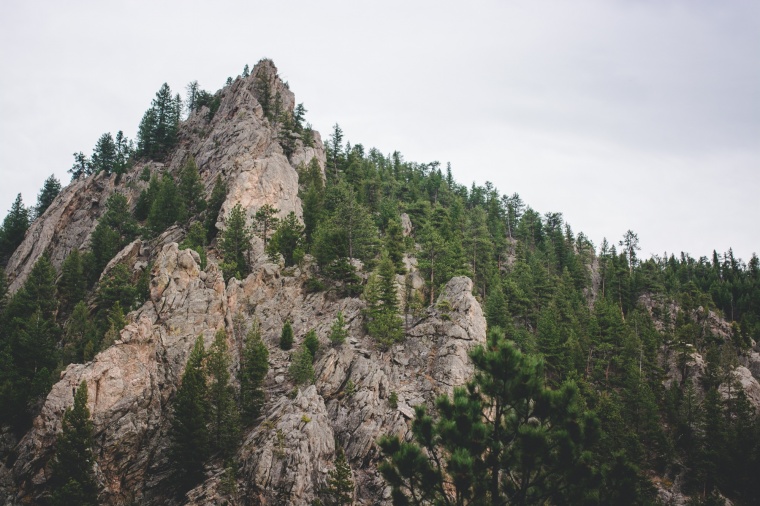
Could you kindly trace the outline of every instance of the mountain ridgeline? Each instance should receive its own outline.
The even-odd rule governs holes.
[[[760,349],[760,262],[755,255],[745,264],[730,251],[696,259],[686,255],[640,259],[637,234],[629,230],[617,241],[596,246],[556,213],[539,214],[516,194],[502,194],[491,184],[463,186],[439,162],[415,163],[346,141],[337,123],[326,142],[306,121],[306,112],[270,60],[262,60],[213,94],[190,82],[184,99],[163,84],[140,123],[136,140],[104,133],[90,156],[77,152],[67,187],[50,176],[32,208],[19,196],[0,227],[0,495],[5,504],[672,504],[758,504],[760,489],[755,475],[760,466]]]

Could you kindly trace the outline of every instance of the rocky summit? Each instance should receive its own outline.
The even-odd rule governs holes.
[[[191,82],[184,120],[178,100],[162,88],[142,121],[136,146],[101,138],[91,159],[75,165],[74,176],[14,244],[5,266],[8,296],[1,298],[3,427],[0,439],[0,502],[4,504],[404,504],[410,496],[424,505],[459,498],[458,504],[475,504],[481,495],[506,504],[679,504],[711,500],[753,504],[757,491],[725,447],[757,464],[760,436],[755,412],[760,406],[760,357],[755,340],[759,327],[750,293],[758,280],[756,256],[747,267],[726,256],[721,260],[637,260],[635,234],[626,236],[618,252],[604,243],[599,253],[554,212],[542,217],[514,195],[500,198],[494,188],[458,186],[437,164],[416,164],[343,142],[337,124],[327,144],[304,120],[305,110],[271,61],[263,60],[212,95]],[[722,467],[732,470],[732,478],[709,478]],[[11,244],[10,225],[4,225],[0,243]]]

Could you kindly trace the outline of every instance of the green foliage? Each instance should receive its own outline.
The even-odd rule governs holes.
[[[326,485],[320,495],[325,506],[347,506],[353,504],[354,486],[351,469],[342,447],[339,446],[336,455],[335,468],[328,473],[328,477]]]
[[[397,409],[398,407],[398,396],[396,392],[392,391],[388,399],[388,403],[390,408],[393,409]]]
[[[173,178],[166,172],[162,178],[151,204],[147,219],[147,228],[153,236],[158,236],[168,228],[178,222],[184,221],[187,215],[184,196],[180,192]]]
[[[205,270],[207,264],[206,245],[206,231],[202,223],[198,222],[194,222],[190,227],[188,233],[183,242],[179,244],[180,249],[192,249],[198,253],[200,258],[200,264],[201,270]]]
[[[419,504],[472,504],[484,501],[505,504],[580,503],[593,497],[594,485],[592,464],[588,450],[597,435],[597,420],[592,413],[585,411],[577,387],[571,383],[565,383],[557,390],[547,389],[543,384],[542,362],[523,355],[505,340],[492,340],[487,348],[476,347],[471,354],[477,372],[466,388],[455,388],[453,399],[443,395],[437,401],[439,420],[432,418],[418,405],[413,426],[414,442],[407,443],[394,436],[383,438],[379,444],[388,458],[380,467],[380,471],[393,489],[394,502],[406,504],[410,499]]]
[[[59,310],[65,314],[69,314],[75,305],[83,299],[86,293],[87,285],[82,257],[77,249],[73,249],[69,254],[64,261],[61,267],[61,275],[57,285],[57,291],[60,303]]]
[[[314,382],[314,378],[313,357],[307,347],[303,346],[293,353],[291,364],[288,371],[292,381],[297,385],[310,384]]]
[[[208,243],[216,237],[217,233],[216,225],[221,207],[226,199],[227,189],[226,184],[219,175],[216,180],[206,207],[206,214],[204,222],[204,226],[206,230],[206,236]]]
[[[149,109],[145,113],[138,128],[137,147],[137,156],[158,160],[165,158],[175,146],[178,140],[177,136],[182,104],[179,95],[173,96],[169,85],[164,83],[156,94]]]
[[[304,253],[302,248],[304,237],[304,227],[297,218],[294,212],[291,211],[279,225],[268,244],[266,250],[270,257],[274,259],[281,254],[283,257],[286,267],[294,265],[298,263],[302,260]]]
[[[60,336],[60,329],[55,319],[57,301],[55,297],[55,271],[47,257],[43,255],[34,265],[23,286],[10,299],[2,315],[0,330],[0,404],[5,408],[0,411],[0,423],[10,424],[17,430],[25,430],[34,413],[33,406],[40,396],[47,394],[53,379],[52,374],[59,360],[56,345]]]
[[[239,373],[241,410],[243,415],[244,425],[248,425],[259,416],[264,402],[265,396],[263,388],[264,381],[268,372],[268,362],[269,352],[261,337],[261,330],[257,320],[253,320],[250,330],[246,333],[244,350],[241,359],[241,368]]]
[[[230,382],[230,358],[228,350],[226,333],[222,330],[218,330],[208,355],[208,373],[210,384],[208,388],[209,398],[210,432],[210,440],[212,453],[217,454],[223,458],[230,458],[237,448],[240,431],[240,415],[235,399],[235,393]]]
[[[207,424],[209,417],[208,389],[203,363],[206,356],[202,336],[199,336],[190,354],[178,389],[173,402],[172,428],[170,434],[170,455],[174,470],[173,481],[180,496],[197,484],[203,479],[204,466],[211,452],[211,438]]]
[[[266,249],[270,234],[276,229],[280,219],[276,216],[279,210],[268,204],[266,204],[257,210],[254,216],[254,222],[253,229],[255,234],[263,240],[265,248]]]
[[[302,345],[307,349],[308,349],[312,357],[315,358],[320,346],[320,345],[315,329],[311,329],[305,334]]]
[[[16,198],[4,220],[0,229],[0,266],[5,266],[13,253],[23,240],[30,223],[30,211],[24,206],[20,192]]]
[[[345,327],[345,322],[342,311],[338,311],[335,322],[332,324],[330,332],[328,338],[333,346],[337,346],[342,345],[345,341],[347,337],[348,333]]]
[[[280,338],[279,343],[279,347],[283,350],[291,350],[293,343],[293,330],[290,321],[285,321],[282,329]]]
[[[66,506],[74,504],[86,506],[90,505],[94,506],[98,504],[98,486],[95,480],[93,468],[95,461],[92,450],[93,444],[93,426],[87,405],[88,393],[86,382],[82,381],[75,393],[73,406],[66,409],[63,415],[61,432],[58,436],[56,444],[56,450],[52,466],[53,475],[51,480],[52,492],[51,503],[55,505]]]
[[[370,336],[374,337],[383,348],[388,348],[394,343],[403,340],[404,334],[402,326],[402,321],[398,313],[399,312],[396,288],[395,267],[388,256],[384,256],[379,265],[377,274],[373,273],[367,283],[364,294],[367,305],[363,312],[365,316],[365,325]]]
[[[232,277],[239,279],[244,279],[250,271],[248,257],[251,247],[251,241],[252,235],[246,223],[246,214],[239,202],[233,207],[227,220],[227,228],[223,233],[219,242],[219,248],[224,258],[224,262],[222,265],[225,279],[228,280]]]
[[[106,211],[101,217],[91,237],[91,247],[94,262],[89,272],[86,273],[90,285],[94,284],[110,260],[125,246],[137,237],[138,226],[133,216],[131,215],[126,197],[118,193],[113,193],[106,203]]]
[[[206,202],[204,199],[204,187],[200,178],[194,157],[190,156],[184,165],[180,173],[179,180],[178,189],[181,200],[185,208],[185,214],[187,218],[192,218],[198,216],[201,212],[205,210]]]
[[[61,184],[54,174],[46,179],[41,190],[37,198],[37,203],[34,209],[35,217],[39,217],[44,213],[61,191]]]

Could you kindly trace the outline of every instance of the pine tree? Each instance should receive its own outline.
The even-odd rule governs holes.
[[[342,311],[338,311],[335,321],[331,327],[329,337],[330,343],[334,346],[342,345],[345,341],[347,337],[347,332],[345,328],[345,321],[343,316]]]
[[[251,249],[251,240],[252,236],[250,230],[246,224],[246,214],[239,202],[234,206],[229,215],[227,221],[227,228],[222,234],[219,244],[219,248],[223,254],[224,260],[222,267],[225,279],[229,279],[233,277],[240,279],[244,279],[250,271],[249,267],[248,256]]]
[[[82,257],[77,249],[73,249],[67,256],[61,267],[61,276],[58,282],[57,288],[60,304],[59,308],[62,313],[68,315],[75,305],[84,298],[86,292],[87,284],[82,261]]]
[[[316,358],[317,351],[319,350],[320,345],[315,329],[310,329],[304,337],[303,342],[303,346],[308,349],[313,358]]]
[[[304,345],[300,349],[293,353],[291,365],[288,372],[293,382],[297,385],[309,384],[313,383],[315,374],[313,366],[313,357],[308,349]]]
[[[294,212],[291,211],[284,220],[280,223],[272,237],[267,247],[267,252],[271,258],[275,258],[280,254],[282,255],[286,266],[291,266],[300,262],[304,254],[302,247],[304,236],[304,227],[297,218]]]
[[[208,242],[212,241],[217,234],[216,224],[220,210],[226,198],[227,190],[226,183],[222,180],[221,176],[218,176],[206,206],[206,210],[204,224],[206,231]]]
[[[208,391],[203,363],[206,355],[202,336],[199,336],[189,356],[173,405],[170,454],[174,467],[174,482],[181,496],[202,480],[205,464],[210,454],[210,437],[207,425],[209,416]]]
[[[53,174],[46,179],[41,190],[37,198],[37,203],[34,209],[36,219],[44,213],[61,191],[61,184]]]
[[[257,210],[254,217],[254,230],[257,236],[258,236],[263,240],[265,248],[267,247],[268,238],[270,233],[276,229],[279,220],[276,216],[279,210],[268,204],[266,204]]]
[[[162,177],[159,188],[151,205],[149,213],[147,226],[153,236],[158,236],[168,228],[179,221],[184,221],[186,214],[185,202],[172,176],[167,173]]]
[[[293,332],[292,327],[290,321],[285,321],[284,325],[282,329],[280,338],[279,345],[281,349],[286,351],[291,349],[293,344]]]
[[[218,330],[208,356],[208,371],[210,382],[208,390],[209,394],[209,404],[211,447],[213,453],[217,453],[224,458],[229,458],[234,452],[238,443],[238,439],[240,428],[240,414],[236,405],[234,391],[230,381],[230,375],[229,371],[230,361],[227,344],[227,337],[224,330]]]
[[[594,415],[584,410],[578,389],[573,383],[565,383],[557,390],[548,390],[543,383],[543,369],[540,361],[522,354],[506,340],[491,336],[488,348],[478,347],[470,354],[477,372],[466,388],[455,388],[453,399],[443,395],[437,400],[438,421],[427,415],[424,406],[417,407],[412,429],[415,443],[402,442],[397,436],[382,438],[379,444],[388,459],[380,467],[381,473],[392,487],[394,503],[406,505],[411,498],[418,504],[469,504],[473,503],[526,504],[581,504],[593,495],[595,486],[585,451],[595,440],[597,421]]]
[[[68,172],[72,174],[71,182],[72,181],[91,175],[91,168],[89,159],[81,152],[73,153],[74,159],[74,163]]]
[[[194,157],[190,156],[183,167],[182,171],[180,172],[178,188],[180,197],[186,210],[186,217],[191,218],[196,217],[205,209],[206,203],[203,197],[204,193],[204,187],[200,178]]]
[[[107,176],[113,171],[117,161],[117,152],[116,145],[112,136],[110,133],[104,133],[98,140],[92,154],[90,161],[90,173],[97,174],[103,171]]]
[[[62,425],[62,432],[57,436],[56,451],[52,466],[53,476],[51,481],[53,489],[51,501],[53,505],[67,506],[71,505],[94,506],[98,504],[98,486],[94,478],[93,467],[95,460],[92,452],[93,440],[93,426],[87,405],[88,393],[86,382],[82,381],[75,393],[73,406],[66,409],[63,416]]]
[[[0,229],[0,266],[6,265],[12,254],[24,239],[26,232],[29,227],[29,210],[24,206],[21,194],[19,193],[16,198],[4,220]]]
[[[354,485],[350,466],[346,458],[342,447],[338,447],[337,456],[335,463],[335,469],[329,472],[326,486],[321,493],[325,506],[345,506],[353,504],[354,489]]]
[[[261,338],[261,333],[258,321],[254,320],[245,338],[245,346],[242,354],[240,376],[239,376],[241,392],[241,409],[244,419],[244,425],[248,424],[259,416],[265,397],[263,387],[264,381],[268,372],[268,350]]]

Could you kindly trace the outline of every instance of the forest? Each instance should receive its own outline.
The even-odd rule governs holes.
[[[145,160],[166,160],[181,138],[183,100],[164,84],[141,122],[136,141],[104,133],[90,157],[76,153],[72,181],[104,172],[112,178],[137,170],[146,187],[132,205],[118,191],[110,198],[86,249],[71,252],[58,273],[44,255],[38,260],[23,286],[12,295],[0,270],[0,423],[22,435],[30,426],[54,381],[68,364],[86,362],[116,341],[129,313],[148,299],[150,268],[138,279],[121,266],[100,277],[110,260],[136,237],[151,241],[175,224],[183,231],[181,247],[195,250],[204,264],[217,258],[226,280],[249,275],[252,237],[260,237],[269,256],[287,268],[313,258],[319,269],[303,289],[362,299],[364,328],[382,350],[404,341],[409,323],[421,319],[451,277],[469,276],[488,323],[488,343],[470,354],[477,373],[467,385],[437,400],[434,410],[417,409],[410,442],[389,435],[378,442],[385,456],[380,471],[392,488],[394,504],[657,504],[656,483],[668,488],[676,480],[693,505],[760,503],[760,420],[734,373],[760,337],[760,261],[755,254],[746,263],[729,251],[695,258],[686,253],[640,258],[637,233],[630,231],[596,245],[565,222],[560,212],[537,212],[516,193],[502,193],[491,183],[463,185],[455,180],[453,167],[436,162],[418,163],[347,141],[337,123],[325,143],[326,163],[324,174],[316,160],[298,167],[303,220],[293,214],[277,219],[278,209],[262,207],[250,223],[239,205],[229,213],[224,232],[215,228],[228,188],[220,177],[206,196],[195,160],[189,156],[177,174],[149,169]],[[247,421],[255,419],[265,395],[261,385],[267,373],[267,351],[255,326],[248,334],[241,367],[232,378],[223,332],[208,351],[199,341],[191,354],[175,399],[171,447],[179,462],[172,482],[180,495],[199,482],[208,459],[231,461]],[[81,462],[90,462],[86,409],[80,400],[67,414],[56,458],[53,503],[95,504],[96,489],[86,467],[65,464],[78,450]],[[41,189],[35,205],[26,207],[20,194],[0,227],[0,267],[4,267],[33,221],[40,218],[61,190],[61,183],[52,175]],[[287,112],[262,80],[258,97],[287,157],[297,144],[314,142],[303,104]],[[352,487],[343,456],[322,495],[323,504],[350,504]],[[295,385],[314,382],[313,361],[320,352],[319,341],[298,348],[290,373]],[[219,98],[190,83],[184,112],[214,114]],[[397,285],[400,278],[408,280],[414,264],[425,282],[421,294]],[[330,336],[331,346],[340,346],[346,338],[343,322],[338,319]],[[293,344],[285,325],[279,345],[286,350]]]

